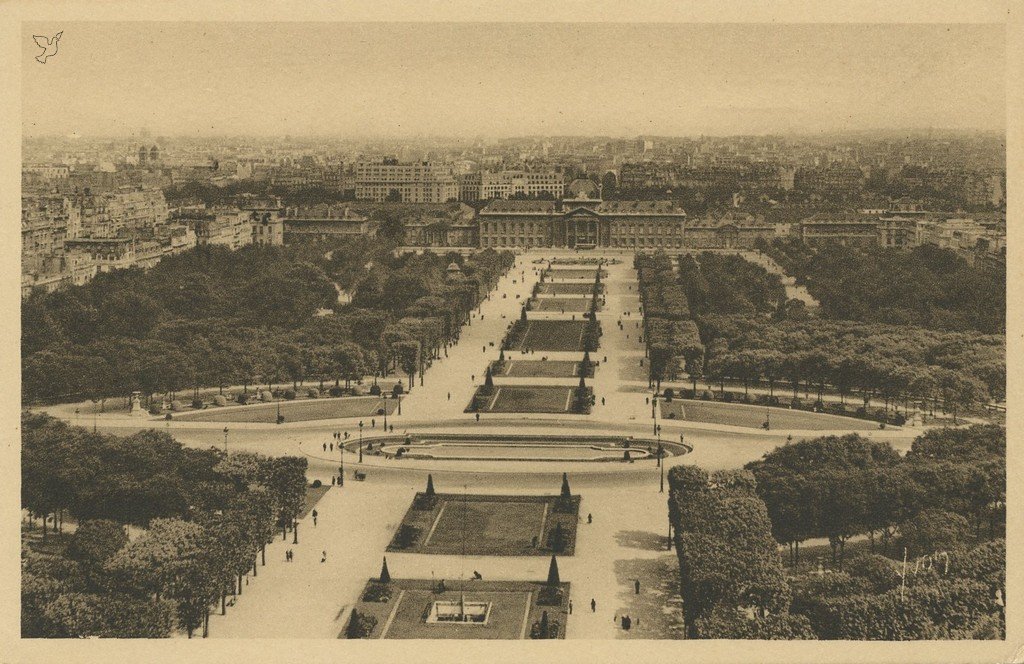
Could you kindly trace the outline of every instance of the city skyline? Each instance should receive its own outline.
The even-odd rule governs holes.
[[[1000,25],[866,25],[406,24],[314,24],[68,23],[58,55],[44,66],[31,62],[38,48],[26,37],[23,73],[23,128],[25,135],[128,135],[142,128],[166,136],[282,135],[396,139],[457,136],[499,138],[531,136],[693,136],[823,134],[857,131],[1005,131],[1004,36]],[[26,35],[52,32],[50,25],[28,25]]]

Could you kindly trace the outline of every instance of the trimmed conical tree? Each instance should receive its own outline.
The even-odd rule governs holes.
[[[391,576],[389,572],[386,556],[383,559],[383,563],[379,577],[379,581],[383,583],[391,583]]]
[[[499,358],[499,362],[500,362],[504,363],[505,361],[504,348],[500,348]]]
[[[528,321],[527,320],[527,310],[525,306],[521,309],[521,315],[520,320],[524,322]]]
[[[549,567],[547,582],[547,586],[558,586],[560,583],[560,579],[557,561],[555,555],[552,555]]]
[[[427,482],[426,491],[425,492],[427,496],[435,496],[435,490],[432,478],[432,474],[428,474],[428,478]]]
[[[485,381],[484,386],[488,392],[493,391],[494,385],[491,371],[489,365],[485,371]]]
[[[586,388],[585,377],[581,374],[578,386],[578,389],[583,390]]]
[[[542,612],[542,616],[540,622],[540,634],[541,638],[547,638],[549,631],[549,618],[546,610]]]
[[[567,473],[563,472],[561,488],[560,495],[563,497],[571,497],[571,493],[569,483],[567,477]]]

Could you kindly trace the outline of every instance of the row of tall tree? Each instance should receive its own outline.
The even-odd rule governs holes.
[[[977,425],[963,429],[934,429],[917,438],[904,458],[887,442],[873,441],[854,434],[814,438],[783,446],[746,465],[756,478],[758,493],[767,506],[775,540],[789,546],[793,559],[798,562],[800,542],[814,538],[827,538],[831,546],[833,560],[842,565],[845,546],[855,536],[868,535],[871,549],[890,554],[905,546],[911,555],[920,556],[1003,535],[1005,523],[1006,478],[1006,430],[996,425]],[[901,537],[901,545],[891,545],[896,536]]]
[[[806,619],[788,614],[791,597],[764,503],[756,492],[753,476],[746,471],[718,471],[711,474],[695,466],[675,466],[669,472],[669,516],[680,567],[680,578],[686,636],[693,638],[815,638]]]
[[[23,546],[23,635],[30,637],[81,637],[86,636],[161,637],[180,627],[189,634],[206,627],[210,608],[219,602],[225,612],[227,594],[242,593],[242,577],[251,570],[256,575],[259,561],[265,565],[265,547],[279,528],[284,537],[304,508],[306,491],[306,459],[294,457],[269,458],[250,453],[226,454],[218,451],[185,448],[165,434],[149,431],[124,438],[89,432],[43,415],[23,416],[22,506],[30,513],[30,524],[39,518],[43,543],[49,538],[58,540],[40,552]],[[71,537],[61,536],[65,512],[79,524]],[[125,525],[144,527],[144,533],[128,542]]]
[[[637,254],[634,259],[634,266],[638,272],[639,289],[644,316],[644,334],[649,363],[649,380],[660,389],[661,380],[675,380],[683,365],[691,376],[701,375],[705,348],[701,342],[696,324],[691,320],[688,298],[676,279],[671,260],[663,251],[652,254]]]
[[[886,409],[895,404],[926,400],[932,410],[940,405],[954,413],[992,398],[1005,398],[1005,340],[1004,336],[936,331],[918,327],[831,321],[776,321],[762,317],[710,314],[697,319],[706,348],[705,375],[713,380],[731,379],[743,381],[745,388],[752,383],[764,383],[772,395],[779,384],[788,384],[796,398],[801,385],[806,393],[813,391],[819,400],[825,391],[839,395],[841,400],[858,393],[867,407],[873,398],[883,399]]]
[[[953,250],[924,245],[911,249],[873,247],[867,248],[827,246],[811,250],[797,240],[779,240],[760,245],[821,303],[821,315],[829,318],[927,327],[932,329],[965,332],[974,331],[986,334],[1004,334],[1006,330],[1006,267],[987,262],[971,265]]]
[[[328,243],[303,243],[290,247],[252,247],[233,252],[217,247],[203,247],[167,259],[149,271],[127,270],[104,275],[84,286],[33,296],[23,303],[23,399],[50,401],[87,398],[99,400],[140,390],[145,394],[172,393],[190,388],[314,381],[352,382],[370,374],[381,375],[398,370],[408,374],[410,384],[446,346],[456,341],[472,310],[515,261],[509,252],[482,251],[471,259],[430,255],[397,257]],[[351,304],[339,301],[339,288],[353,290]],[[453,259],[461,269],[452,276],[446,268]]]

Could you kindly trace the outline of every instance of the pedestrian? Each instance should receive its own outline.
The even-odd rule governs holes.
[[[394,431],[394,426],[393,424],[389,426],[390,433]]]
[[[471,382],[474,382],[475,384],[475,375],[471,375]]]
[[[592,522],[592,514],[588,513],[587,520],[588,524],[591,524]]]
[[[330,451],[333,452],[334,446],[332,441],[329,446]]]
[[[327,442],[323,443],[323,451],[327,451]]]
[[[318,514],[317,510],[313,509],[311,513],[312,519],[313,519],[314,527],[316,527],[317,523]]]
[[[475,416],[476,422],[479,422],[480,420],[480,413],[476,413]]]
[[[326,561],[327,554],[325,550],[322,553],[322,557],[320,562],[323,563]]]
[[[601,401],[602,406],[606,405],[605,404],[605,398],[603,397],[602,396]]]
[[[336,483],[336,478],[333,474],[331,480],[332,481],[332,485],[335,485]]]
[[[447,394],[447,400],[450,401],[451,399],[451,394],[449,391]]]
[[[568,607],[568,611],[569,615],[572,615],[573,611],[573,603],[571,599],[569,601]]]
[[[635,594],[639,594],[640,592],[640,583],[639,579],[635,579],[634,584]]]
[[[596,599],[592,598],[591,603],[592,613],[595,612],[596,612]]]
[[[375,428],[375,419],[371,419],[371,428]]]

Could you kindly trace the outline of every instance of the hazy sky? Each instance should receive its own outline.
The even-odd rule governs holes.
[[[337,134],[346,136],[592,134],[627,136],[752,133],[883,128],[956,128],[1005,129],[1004,27],[996,25],[742,25],[233,23],[68,23],[26,25],[23,65],[23,123],[25,134],[117,134],[145,127],[155,134]],[[40,66],[31,34],[49,34],[63,28],[58,54]]]

